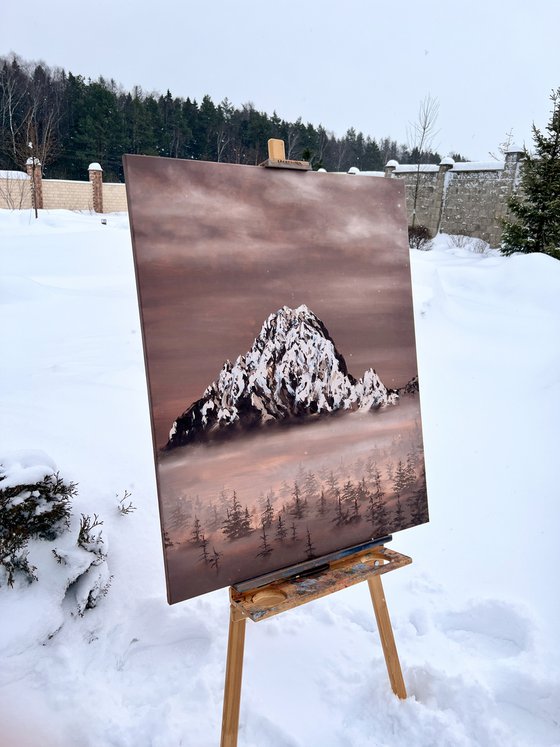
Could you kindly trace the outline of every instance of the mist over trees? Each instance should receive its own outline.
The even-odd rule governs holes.
[[[122,156],[127,153],[256,165],[267,158],[267,140],[272,137],[284,139],[287,158],[309,160],[315,170],[322,167],[330,171],[345,171],[354,165],[361,170],[382,170],[389,159],[395,159],[402,163],[439,163],[441,155],[428,151],[411,150],[388,137],[376,139],[350,128],[343,137],[337,137],[323,126],[298,121],[288,122],[277,115],[257,111],[251,101],[237,107],[226,99],[216,104],[207,94],[201,101],[173,96],[169,90],[164,94],[143,91],[138,85],[128,92],[112,79],[91,80],[59,68],[50,68],[42,63],[26,62],[14,54],[0,58],[0,169],[22,169],[28,158],[39,158],[47,178],[84,179],[90,162],[98,162],[104,167],[104,181],[123,181]]]

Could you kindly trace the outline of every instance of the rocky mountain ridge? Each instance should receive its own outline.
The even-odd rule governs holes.
[[[338,412],[370,411],[396,404],[399,395],[397,390],[387,389],[373,369],[368,369],[358,381],[349,373],[344,358],[338,351],[324,324],[307,306],[302,305],[294,309],[285,306],[268,316],[249,351],[232,362],[226,361],[214,382],[208,386],[201,398],[193,403],[172,425],[166,450],[195,441],[207,440],[230,429],[246,429],[274,422],[288,423]]]

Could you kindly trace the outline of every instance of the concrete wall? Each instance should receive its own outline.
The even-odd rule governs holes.
[[[506,215],[508,198],[517,187],[522,166],[522,151],[514,148],[506,154],[505,162],[474,163],[455,163],[449,158],[443,159],[440,165],[400,165],[393,160],[388,163],[385,170],[385,177],[403,179],[405,183],[409,224],[413,221],[414,194],[418,183],[415,224],[426,225],[434,236],[438,231],[455,234],[462,234],[481,238],[493,246],[499,246],[502,232],[501,219]],[[359,172],[365,176],[368,172]]]
[[[417,191],[415,223],[427,226],[434,236],[438,231],[480,237],[493,246],[498,246],[501,239],[501,219],[506,215],[508,198],[517,187],[522,163],[522,152],[512,147],[504,162],[474,163],[457,163],[446,157],[439,165],[400,165],[395,161],[390,161],[385,168],[384,177],[405,180],[409,225],[413,219],[414,197]],[[49,209],[92,210],[99,212],[127,211],[126,190],[125,184],[103,183],[101,165],[92,163],[89,168],[89,181],[45,180],[41,178],[41,169],[27,164],[27,172],[0,172],[0,207],[9,209],[28,208],[36,201],[37,207]],[[381,176],[380,172],[361,172],[351,168],[351,174],[363,176]]]

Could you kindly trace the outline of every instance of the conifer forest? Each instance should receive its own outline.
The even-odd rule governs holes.
[[[347,171],[351,166],[364,170],[382,170],[389,159],[396,159],[401,163],[438,163],[441,155],[399,144],[389,137],[373,137],[351,128],[342,136],[337,136],[322,124],[304,123],[301,118],[291,123],[275,113],[259,112],[250,101],[236,107],[226,98],[217,104],[207,94],[200,100],[174,95],[168,89],[165,93],[147,92],[137,85],[129,92],[112,79],[91,80],[60,68],[51,69],[43,63],[26,62],[15,55],[0,57],[0,169],[22,169],[29,157],[36,157],[42,163],[44,177],[83,180],[90,162],[99,162],[104,169],[104,181],[115,182],[123,181],[122,155],[135,154],[255,165],[267,159],[267,140],[272,137],[283,139],[287,158],[309,160],[315,170],[322,167],[330,171]]]

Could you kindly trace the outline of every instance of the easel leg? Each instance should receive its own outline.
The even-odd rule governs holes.
[[[391,686],[394,693],[401,699],[406,699],[407,695],[399,659],[382,584],[381,579],[379,575],[374,575],[367,579],[375,614]]]
[[[224,693],[221,747],[237,747],[240,705],[246,618],[240,615],[232,606],[230,612],[229,632]]]

